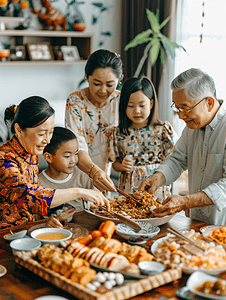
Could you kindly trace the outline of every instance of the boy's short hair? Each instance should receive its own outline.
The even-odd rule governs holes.
[[[61,147],[62,144],[71,140],[76,139],[77,139],[74,133],[70,130],[66,128],[62,127],[54,127],[54,132],[49,144],[45,147],[43,153],[47,152],[53,155],[55,155],[57,150]]]

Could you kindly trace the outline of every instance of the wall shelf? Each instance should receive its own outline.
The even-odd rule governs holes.
[[[92,51],[92,34],[82,33],[84,32],[63,31],[59,31],[39,30],[35,31],[27,30],[0,30],[0,36],[7,36],[11,37],[11,46],[24,45],[28,43],[32,44],[33,43],[37,44],[40,43],[49,43],[51,47],[62,46],[64,45],[69,46],[77,46],[81,60],[76,61],[72,62],[60,61],[54,60],[56,61],[28,61],[30,60],[22,61],[8,61],[0,62],[1,66],[17,65],[22,64],[37,65],[45,64],[58,65],[64,65],[79,64],[83,63],[87,60],[89,56]]]

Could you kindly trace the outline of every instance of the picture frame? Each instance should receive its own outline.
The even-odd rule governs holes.
[[[14,46],[11,46],[10,49],[10,53],[9,60],[18,61],[22,61],[26,59],[26,50],[24,45],[18,45]]]
[[[63,57],[64,61],[71,62],[75,61],[80,60],[80,56],[78,50],[79,49],[75,46],[61,46],[61,50],[63,54]]]
[[[54,58],[52,50],[50,46],[50,44],[46,43],[42,43],[38,44],[27,44],[27,50],[29,59],[33,61],[45,61],[54,60]]]

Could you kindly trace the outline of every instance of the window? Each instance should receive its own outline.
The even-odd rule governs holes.
[[[194,67],[199,68],[208,73],[214,79],[216,87],[218,99],[226,99],[225,92],[226,50],[226,35],[225,26],[226,0],[178,0],[177,21],[177,29],[176,39],[179,45],[180,43],[187,50],[187,54],[180,50],[175,50],[177,51],[175,59],[175,76],[187,69]],[[181,132],[185,125],[183,121],[179,120],[177,115],[175,118],[175,128],[177,128],[177,132]],[[204,1],[204,11],[205,15],[203,20],[202,16],[202,4]],[[200,43],[200,34],[203,32],[203,36],[202,43]],[[204,25],[203,30],[201,26],[203,21]]]

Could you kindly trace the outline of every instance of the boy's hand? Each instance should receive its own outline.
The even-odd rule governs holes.
[[[93,202],[94,205],[99,206],[106,206],[107,210],[110,210],[110,204],[108,200],[101,192],[93,190],[86,189],[82,189],[82,196],[81,198],[86,201],[90,201]]]
[[[133,167],[133,161],[130,159],[126,157],[125,156],[121,164],[122,170],[123,171],[130,172],[132,167]]]

